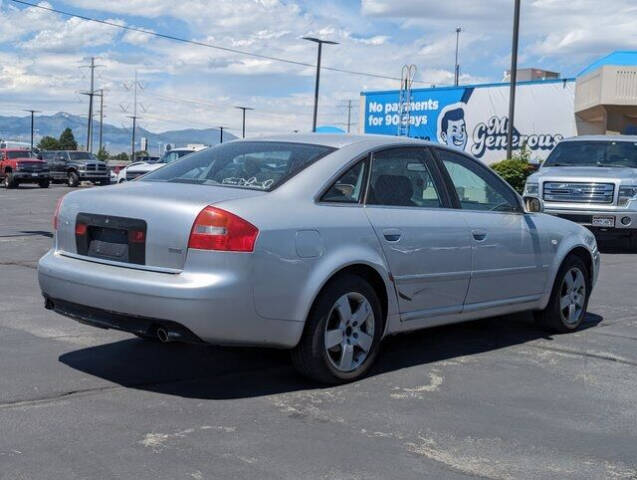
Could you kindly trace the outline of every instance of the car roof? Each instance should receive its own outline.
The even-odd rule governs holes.
[[[637,142],[637,135],[581,135],[583,136],[578,136],[566,138],[561,141],[562,142],[592,141],[619,142]]]
[[[301,133],[300,133],[296,134],[289,134],[247,138],[246,141],[263,141],[301,143],[325,146],[335,148],[341,148],[349,145],[363,143],[370,147],[377,145],[385,145],[411,143],[426,145],[433,143],[407,137],[402,137],[387,135],[364,135],[342,134]]]

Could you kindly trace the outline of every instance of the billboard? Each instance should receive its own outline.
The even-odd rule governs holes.
[[[418,138],[446,144],[465,151],[487,163],[491,163],[504,159],[506,155],[506,138],[508,127],[509,84],[490,84],[477,86],[412,89],[412,100],[410,104],[410,137]],[[516,90],[515,124],[513,131],[513,148],[518,151],[524,143],[527,147],[534,161],[544,160],[558,141],[563,138],[576,135],[576,125],[574,111],[575,81],[562,80],[520,83]],[[361,96],[364,133],[374,134],[397,135],[399,119],[399,91],[363,92]]]

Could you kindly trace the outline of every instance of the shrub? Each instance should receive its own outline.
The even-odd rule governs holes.
[[[505,180],[517,191],[522,194],[524,187],[527,177],[533,172],[533,168],[529,163],[519,159],[512,159],[510,160],[504,160],[491,165],[491,168],[501,176]]]

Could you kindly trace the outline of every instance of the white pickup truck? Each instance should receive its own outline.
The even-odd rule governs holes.
[[[627,236],[633,249],[637,249],[637,136],[619,136],[592,135],[563,139],[554,149],[538,171],[527,178],[524,195],[535,196],[544,200],[544,212],[567,219],[586,226],[595,232],[602,232]]]

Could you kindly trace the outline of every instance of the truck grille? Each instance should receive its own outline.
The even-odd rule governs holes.
[[[550,202],[592,203],[599,204],[609,204],[613,202],[614,194],[614,184],[606,183],[575,183],[553,182],[545,182],[543,190],[544,200]]]

